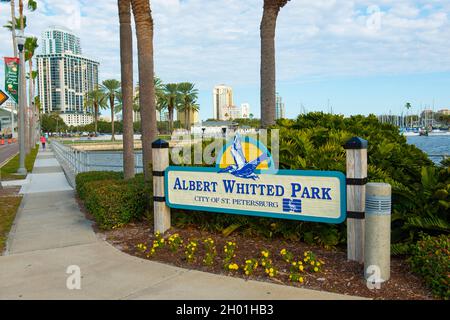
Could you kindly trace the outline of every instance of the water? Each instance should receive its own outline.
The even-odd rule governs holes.
[[[92,151],[88,153],[88,160],[90,171],[106,171],[104,170],[113,171],[123,171],[123,153],[119,151]],[[135,152],[135,162],[136,172],[139,173],[143,172],[142,165],[142,152],[138,151],[139,152]]]
[[[410,144],[413,144],[420,149],[429,155],[431,160],[437,163],[441,162],[444,158],[433,156],[434,155],[450,155],[450,136],[408,136],[406,141]]]

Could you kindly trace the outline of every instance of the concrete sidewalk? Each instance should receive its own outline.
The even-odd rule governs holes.
[[[67,182],[56,159],[51,151],[40,151],[28,184],[23,185],[21,191],[24,197],[8,240],[6,256],[0,256],[0,299],[359,299],[354,297],[261,282],[251,281],[179,268],[138,258],[122,253],[103,240],[98,238],[91,228],[91,224],[79,209],[74,196],[74,191]],[[67,290],[66,282],[69,275],[66,271],[70,265],[79,266],[81,271],[81,290]]]

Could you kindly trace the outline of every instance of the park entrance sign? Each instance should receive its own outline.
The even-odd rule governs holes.
[[[275,170],[272,157],[265,146],[247,137],[241,140],[240,136],[236,135],[233,141],[225,146],[223,151],[217,158],[216,167],[194,167],[172,166],[165,169],[165,199],[168,206],[174,208],[246,215],[307,221],[331,223],[342,223],[346,217],[346,179],[343,173],[330,171]]]

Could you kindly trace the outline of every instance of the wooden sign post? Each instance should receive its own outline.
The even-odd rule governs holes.
[[[154,218],[154,233],[158,232],[163,233],[171,228],[171,217],[170,208],[166,205],[165,190],[165,171],[168,166],[169,168],[169,143],[161,139],[158,139],[152,143],[153,178],[153,186]]]
[[[368,144],[366,140],[358,137],[352,137],[344,146],[346,154],[347,200],[347,256],[348,260],[353,261],[364,262],[365,217],[365,201],[367,178],[367,150]]]

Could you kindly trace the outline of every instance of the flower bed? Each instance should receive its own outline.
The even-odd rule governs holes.
[[[391,279],[378,290],[369,290],[362,275],[363,267],[357,263],[346,261],[346,252],[339,250],[326,250],[319,246],[313,246],[297,241],[286,241],[279,239],[268,239],[256,237],[249,238],[239,234],[225,236],[221,233],[202,231],[193,227],[173,228],[165,235],[153,235],[149,222],[133,223],[116,230],[102,231],[107,241],[126,253],[146,259],[170,264],[181,267],[255,280],[266,281],[306,288],[378,299],[433,299],[432,295],[421,279],[410,272],[409,265],[405,259],[392,258]]]

